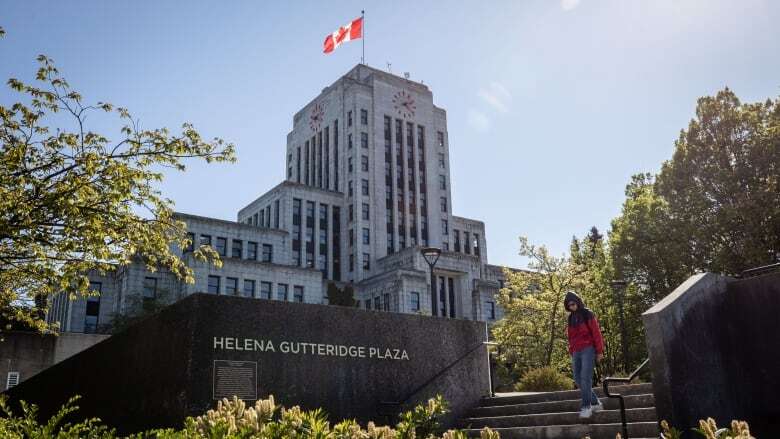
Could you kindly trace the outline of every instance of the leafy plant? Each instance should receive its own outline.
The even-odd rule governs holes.
[[[74,403],[80,398],[76,395],[68,401],[44,424],[38,423],[38,408],[35,404],[31,404],[21,401],[21,416],[15,416],[7,403],[5,396],[0,396],[0,437],[7,439],[77,439],[81,438],[94,439],[110,439],[115,437],[115,431],[102,424],[100,418],[92,418],[73,424],[63,421],[68,415],[78,410],[79,407]]]
[[[538,392],[551,391],[568,390],[573,389],[573,383],[571,379],[553,367],[549,366],[539,368],[530,370],[524,374],[514,388],[518,391],[533,391]]]
[[[320,409],[304,411],[298,405],[288,409],[276,405],[273,396],[250,405],[235,397],[218,401],[216,408],[196,417],[188,417],[181,429],[157,429],[130,435],[129,439],[244,439],[257,438],[280,439],[296,438],[305,439],[413,439],[417,438],[436,439],[467,439],[466,433],[459,430],[450,430],[439,436],[441,428],[439,420],[447,411],[447,403],[440,395],[400,415],[401,420],[394,429],[388,426],[378,426],[370,421],[364,430],[355,420],[344,420],[331,427],[325,412]],[[74,404],[78,397],[71,398],[56,414],[44,424],[38,424],[38,407],[21,402],[22,415],[16,417],[8,407],[4,398],[0,397],[0,437],[12,439],[74,439],[78,438],[97,439],[114,439],[116,431],[106,426],[96,417],[76,424],[64,423],[64,419],[79,408]],[[484,428],[480,433],[482,439],[501,439],[497,432]]]

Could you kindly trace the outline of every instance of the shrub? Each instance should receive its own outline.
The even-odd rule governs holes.
[[[447,410],[446,401],[440,396],[430,399],[426,405],[419,405],[410,411],[403,413],[395,429],[387,426],[377,426],[371,421],[364,430],[355,420],[345,420],[331,427],[325,412],[320,409],[304,411],[297,406],[287,409],[276,405],[272,395],[264,400],[259,400],[250,406],[236,397],[219,401],[216,408],[198,417],[188,417],[182,429],[158,429],[131,435],[130,439],[198,439],[202,438],[213,439],[295,438],[302,439],[412,439],[416,438],[467,439],[466,433],[458,430],[450,430],[442,434],[439,419]],[[63,423],[64,418],[79,408],[74,404],[78,397],[74,397],[60,409],[58,413],[41,426],[37,419],[38,411],[36,406],[22,402],[22,416],[15,416],[7,406],[4,398],[0,396],[0,437],[14,439],[75,439],[79,438],[98,439],[116,439],[115,430],[103,425],[100,419],[94,418],[75,424]],[[481,439],[501,439],[497,432],[484,428],[481,432]]]
[[[530,370],[524,373],[520,380],[515,386],[516,391],[523,391],[536,392],[549,391],[568,390],[573,389],[573,381],[561,372],[550,366],[547,366]]]
[[[51,438],[64,439],[77,439],[81,438],[94,439],[111,439],[115,437],[115,431],[103,425],[100,419],[96,418],[88,419],[75,424],[63,422],[68,415],[79,409],[75,404],[79,397],[75,395],[59,409],[57,413],[44,424],[38,424],[38,407],[33,404],[28,404],[23,401],[20,403],[22,411],[21,416],[15,416],[10,409],[4,396],[0,396],[0,437],[7,439],[47,439]]]
[[[699,421],[699,427],[692,430],[707,439],[755,439],[750,432],[748,423],[744,421],[734,420],[731,423],[731,428],[718,428],[715,421],[711,418]],[[682,439],[682,433],[675,428],[670,426],[665,419],[661,423],[661,437],[664,439]]]

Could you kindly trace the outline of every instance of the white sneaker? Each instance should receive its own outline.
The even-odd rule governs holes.
[[[603,404],[599,401],[599,403],[597,404],[591,405],[592,412],[594,413],[602,411],[604,408]]]
[[[593,411],[591,407],[585,407],[587,408],[582,408],[579,414],[579,418],[584,419],[590,419]]]

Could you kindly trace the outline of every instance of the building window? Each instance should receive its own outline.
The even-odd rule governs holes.
[[[347,135],[348,145],[348,149],[352,149],[353,145],[353,140],[352,133],[350,133]]]
[[[273,246],[269,244],[263,244],[262,247],[262,262],[270,263],[272,262]]]
[[[7,390],[19,384],[20,380],[20,376],[19,372],[13,371],[9,371],[7,377],[6,390]]]
[[[200,235],[200,245],[203,246],[211,246],[212,240],[210,235]]]
[[[464,236],[464,251],[466,254],[470,254],[471,253],[470,249],[469,232],[465,231],[463,232]]]
[[[381,310],[381,298],[380,296],[376,296],[375,298],[374,296],[374,309],[379,310]]]
[[[368,172],[369,168],[369,160],[368,156],[364,155],[362,155],[361,158],[361,168],[363,172]]]
[[[274,205],[274,228],[279,228],[280,212],[280,200],[276,199]]]
[[[351,247],[353,247],[354,243],[354,229],[350,228],[348,232],[348,245]]]
[[[445,157],[444,153],[440,153],[442,152],[438,153],[438,160],[439,166],[441,169],[445,169]]]
[[[236,278],[227,277],[226,279],[225,292],[226,295],[237,295],[238,291],[238,279]]]
[[[383,296],[383,310],[386,311],[390,311],[390,295],[389,293],[385,293]]]
[[[368,228],[363,228],[362,231],[362,240],[364,245],[369,245],[370,243],[370,229]]]
[[[361,124],[363,125],[367,125],[368,123],[368,111],[364,109],[361,109],[360,112],[360,116]]]
[[[247,259],[250,260],[257,260],[257,255],[258,243],[249,241],[247,244]]]
[[[440,147],[444,147],[444,133],[440,131],[438,131],[437,134],[437,145]]]
[[[86,298],[86,307],[84,327],[84,333],[96,333],[98,324],[100,304],[100,295],[96,296],[90,296]],[[102,283],[98,282],[90,282],[89,290],[101,294],[102,292]]]
[[[261,282],[260,285],[260,298],[265,299],[269,299],[270,301],[272,294],[272,283],[270,282]]]
[[[362,195],[367,196],[369,195],[369,181],[366,179],[362,179],[362,183],[361,187],[362,191]]]
[[[216,250],[220,256],[226,256],[227,254],[226,250],[227,244],[227,239],[222,237],[217,237],[216,244]]]
[[[240,259],[242,257],[243,249],[243,242],[240,240],[233,239],[235,240],[232,240],[232,249],[231,256],[234,258]]]
[[[350,254],[349,257],[349,271],[352,272],[354,271],[354,254]]]
[[[352,173],[353,171],[353,157],[348,157],[348,173]]]
[[[420,309],[420,293],[418,292],[411,292],[410,295],[410,310],[413,311],[419,311]]]
[[[449,235],[448,222],[447,220],[442,220],[442,234],[445,235]]]
[[[480,256],[479,236],[479,235],[475,233],[473,234],[474,244],[474,253],[476,256]]]
[[[243,283],[243,297],[250,297],[250,298],[255,296],[255,280],[245,279]]]
[[[157,278],[153,277],[145,277],[143,283],[143,300],[154,300],[157,296]]]
[[[360,133],[361,137],[361,148],[368,148],[368,133],[362,132]]]
[[[277,285],[277,300],[282,301],[287,301],[288,299],[288,285],[286,284],[281,284],[281,283]]]
[[[366,271],[370,270],[370,254],[367,253],[363,253],[363,270],[367,270]]]
[[[440,200],[440,207],[442,212],[447,212],[447,198],[445,197],[441,197]]]
[[[449,246],[449,242],[446,242],[446,241],[442,243],[442,249],[445,251],[449,251],[450,247]]]
[[[207,292],[213,294],[219,294],[220,290],[220,277],[218,276],[214,276],[210,275],[209,277],[208,275],[208,283]]]
[[[303,303],[304,301],[304,287],[302,286],[296,286],[298,285],[294,286],[294,292],[293,301],[296,302]]]
[[[351,197],[352,197],[354,192],[353,182],[351,179],[348,183],[348,196]]]
[[[446,177],[445,175],[439,175],[439,186],[440,190],[447,190]]]
[[[370,310],[372,309],[372,303],[371,299],[366,299],[365,302],[365,309]]]
[[[352,126],[352,111],[348,111],[347,116],[347,126],[350,127]]]
[[[365,220],[369,220],[370,207],[368,203],[362,203],[362,219]]]
[[[494,302],[490,301],[486,301],[484,304],[484,311],[486,319],[491,320],[495,320],[495,306]]]
[[[185,248],[185,252],[191,252],[194,250],[195,234],[190,232],[187,233],[187,238],[189,242]]]

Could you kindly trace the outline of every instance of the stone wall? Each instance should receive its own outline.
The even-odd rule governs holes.
[[[777,396],[777,390],[780,386],[780,352],[777,348],[777,302],[780,297],[780,272],[741,280],[709,273],[693,275],[672,293],[643,314],[648,349],[650,356],[656,407],[659,419],[665,419],[681,430],[697,425],[697,420],[712,417],[721,425],[726,425],[733,419],[748,420],[756,437],[776,437],[780,432],[780,400]]]
[[[452,411],[447,423],[462,415],[488,393],[488,364],[484,345],[485,325],[477,322],[361,310],[352,308],[248,299],[244,298],[196,294],[186,298],[108,340],[66,360],[7,392],[13,402],[21,399],[40,404],[43,416],[49,415],[72,394],[82,394],[80,416],[97,416],[126,433],[152,427],[180,425],[185,416],[200,414],[215,405],[215,398],[226,391],[220,380],[224,375],[216,369],[225,366],[254,372],[254,377],[235,390],[258,398],[273,394],[278,402],[286,406],[299,405],[308,409],[323,407],[334,420],[352,418],[365,422],[372,419],[381,421],[380,411],[383,402],[398,402],[407,407],[440,393],[450,402]],[[292,343],[298,344],[298,353],[292,353]],[[302,352],[301,343],[306,343],[308,352]]]
[[[3,334],[0,344],[0,377],[4,380],[1,389],[5,390],[9,372],[18,372],[20,382],[24,381],[45,369],[97,343],[106,339],[109,335],[91,334],[63,333],[57,336],[26,332],[12,332]]]

